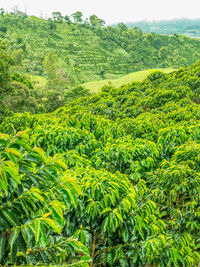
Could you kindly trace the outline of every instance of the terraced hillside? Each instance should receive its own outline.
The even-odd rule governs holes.
[[[161,36],[154,34],[145,34],[138,28],[132,29],[128,29],[122,25],[118,27],[94,27],[88,22],[77,23],[73,22],[68,22],[64,20],[46,20],[35,17],[28,17],[18,14],[0,14],[0,38],[8,47],[12,55],[14,53],[16,59],[19,63],[17,67],[18,71],[30,73],[34,75],[45,75],[44,70],[43,62],[49,53],[57,54],[59,60],[58,64],[61,69],[74,85],[93,80],[105,78],[107,74],[124,75],[136,71],[152,68],[156,68],[188,66],[200,58],[200,42],[179,35],[169,36]]]

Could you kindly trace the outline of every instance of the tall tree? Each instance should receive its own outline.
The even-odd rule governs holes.
[[[82,23],[83,21],[82,16],[83,16],[82,12],[78,11],[74,13],[70,16],[72,16],[74,20],[74,22],[78,23]]]
[[[92,26],[95,27],[100,27],[105,25],[105,21],[101,19],[100,19],[95,15],[91,15],[89,19]]]
[[[66,16],[65,14],[64,19],[69,25],[71,22],[70,17],[67,15]]]
[[[52,16],[54,20],[58,21],[62,21],[63,18],[61,13],[59,12],[52,12]]]

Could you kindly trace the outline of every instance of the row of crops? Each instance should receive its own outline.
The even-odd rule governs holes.
[[[0,128],[0,264],[33,265],[37,264],[46,265],[91,266],[198,266],[200,259],[200,209],[199,205],[200,197],[200,99],[199,95],[200,81],[200,62],[189,68],[183,68],[169,74],[156,72],[147,77],[142,83],[136,82],[117,89],[110,86],[104,87],[100,93],[94,96],[81,98],[50,114],[17,114],[4,120]]]

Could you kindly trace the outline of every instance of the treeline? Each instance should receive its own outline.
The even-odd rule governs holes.
[[[60,22],[65,21],[70,24],[70,23],[89,24],[94,27],[98,27],[105,26],[105,21],[99,18],[95,15],[91,15],[89,18],[83,19],[83,13],[79,11],[76,12],[70,15],[62,15],[62,13],[57,11],[53,11],[51,16],[47,19],[50,23],[53,21],[55,21]],[[2,16],[10,14],[11,16],[16,17],[26,18],[31,16],[21,11],[16,8],[14,8],[13,12],[7,12],[2,8],[0,8],[0,13]],[[55,24],[51,24],[54,25],[51,27],[55,28],[56,27]],[[41,17],[42,19],[42,15],[41,13]]]

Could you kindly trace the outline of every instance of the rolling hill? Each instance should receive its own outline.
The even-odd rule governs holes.
[[[82,84],[83,87],[95,93],[100,91],[100,90],[103,86],[108,85],[118,88],[123,85],[134,82],[135,81],[141,82],[142,81],[149,75],[156,71],[160,71],[164,73],[169,73],[175,70],[171,68],[160,68],[158,69],[152,69],[135,72],[125,75],[117,79],[106,79],[104,80],[94,81]]]
[[[105,26],[94,26],[88,20],[79,22],[67,20],[63,17],[46,20],[32,16],[27,16],[21,12],[15,13],[0,13],[0,40],[4,42],[16,63],[15,70],[22,73],[44,76],[46,75],[44,64],[49,55],[57,55],[57,60],[58,70],[65,79],[70,81],[71,84],[76,85],[94,80],[104,79],[107,75],[112,74],[120,76],[137,71],[152,68],[164,68],[168,67],[177,68],[181,66],[188,66],[200,58],[200,42],[180,35],[166,36],[161,36],[153,33],[149,34],[143,33],[139,28],[133,29],[129,29],[121,24],[117,27]]]

